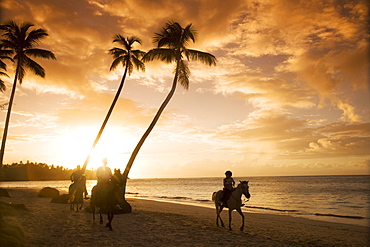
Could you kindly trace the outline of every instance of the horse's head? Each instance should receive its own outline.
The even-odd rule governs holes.
[[[242,191],[246,198],[249,200],[251,196],[249,192],[249,184],[248,186],[249,181],[240,181],[240,185],[242,189]]]

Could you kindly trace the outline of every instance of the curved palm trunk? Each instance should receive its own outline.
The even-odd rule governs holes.
[[[176,89],[178,74],[178,67],[177,65],[176,71],[171,90],[160,107],[151,123],[148,128],[143,135],[136,146],[127,164],[124,172],[123,173],[123,195],[125,201],[126,184],[127,184],[128,175],[135,159],[140,149],[151,132],[159,119],[162,113],[174,94],[174,93]]]
[[[128,69],[127,65],[125,68],[125,69],[121,82],[114,99],[107,114],[103,123],[99,131],[87,157],[85,161],[83,166],[82,171],[85,172],[87,166],[92,152],[95,147],[97,144],[101,136],[110,117],[111,113],[112,113],[116,103],[117,103],[119,96],[123,88],[124,84]]]
[[[6,143],[7,136],[11,113],[12,108],[15,95],[16,88],[18,76],[18,73],[20,64],[18,63],[17,69],[15,75],[15,77],[12,89],[8,106],[8,110],[7,112],[5,124],[3,134],[1,147],[0,156],[0,172],[1,172],[3,165],[3,159],[5,151]]]

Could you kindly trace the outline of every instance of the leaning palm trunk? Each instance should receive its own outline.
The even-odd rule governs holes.
[[[2,139],[1,149],[0,156],[0,172],[1,172],[3,165],[3,159],[5,151],[7,135],[8,134],[8,130],[10,119],[12,107],[15,95],[16,88],[18,77],[18,72],[20,65],[21,64],[18,64],[12,89],[10,96],[6,118],[3,134]]]
[[[158,110],[156,114],[148,128],[145,132],[136,146],[127,164],[124,172],[123,173],[123,196],[125,201],[126,184],[127,184],[128,175],[135,159],[140,149],[151,132],[156,124],[165,108],[168,104],[173,96],[175,92],[177,84],[178,72],[179,68],[177,65],[176,71],[171,90]]]
[[[82,171],[85,172],[87,166],[90,159],[91,154],[93,150],[96,146],[102,134],[109,119],[118,100],[120,94],[123,88],[124,84],[128,69],[127,65],[125,68],[125,70],[122,79],[116,94],[114,100],[113,100],[109,110],[101,127],[98,133],[87,157],[85,161],[83,166]]]

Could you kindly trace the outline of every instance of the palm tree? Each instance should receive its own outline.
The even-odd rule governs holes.
[[[133,50],[133,44],[136,42],[141,44],[141,40],[137,37],[125,38],[118,34],[113,41],[118,43],[123,46],[123,49],[115,47],[109,50],[109,54],[113,55],[114,60],[110,68],[110,71],[114,70],[120,63],[125,68],[124,73],[120,84],[114,99],[99,131],[93,144],[89,154],[84,163],[82,170],[85,171],[90,158],[91,153],[97,144],[101,136],[108,121],[123,88],[125,80],[127,74],[131,75],[135,66],[137,70],[145,71],[145,67],[144,63],[140,59],[144,56],[145,52],[138,50]]]
[[[163,111],[171,99],[175,92],[178,81],[186,89],[188,89],[190,72],[187,63],[184,59],[198,61],[211,66],[216,64],[216,58],[212,54],[203,52],[197,50],[189,49],[186,47],[190,41],[195,42],[196,31],[193,28],[191,23],[184,28],[182,28],[180,24],[176,22],[170,21],[163,28],[160,33],[156,33],[154,37],[154,43],[157,43],[157,47],[149,51],[143,58],[144,62],[152,61],[156,59],[169,63],[175,62],[176,65],[174,77],[171,90],[160,107],[151,123],[139,141],[133,152],[123,173],[124,183],[124,191],[125,189],[128,175],[135,159],[141,147],[159,119]]]
[[[1,46],[5,51],[14,56],[12,57],[15,67],[15,73],[14,80],[9,102],[8,107],[2,141],[0,156],[0,171],[3,165],[3,160],[10,118],[17,82],[22,83],[27,70],[31,70],[34,74],[43,78],[45,77],[45,70],[35,61],[30,57],[52,59],[56,59],[54,54],[50,51],[36,48],[39,44],[40,40],[48,36],[47,32],[43,29],[28,30],[34,25],[30,23],[23,23],[19,26],[13,21],[9,21],[4,24],[0,25],[0,29],[2,32]]]

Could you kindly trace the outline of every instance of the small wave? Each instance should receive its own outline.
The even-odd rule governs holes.
[[[203,202],[211,202],[211,200],[205,199],[197,199],[194,201]]]
[[[248,208],[259,209],[268,210],[280,212],[288,212],[295,213],[299,212],[298,210],[294,210],[278,209],[265,207],[249,206],[244,206]]]
[[[315,213],[314,215],[319,216],[335,217],[341,218],[356,219],[365,219],[365,217],[359,216],[354,216],[344,215],[328,214]]]
[[[158,197],[164,199],[180,200],[187,200],[192,198],[184,197],[173,197],[163,196]]]

